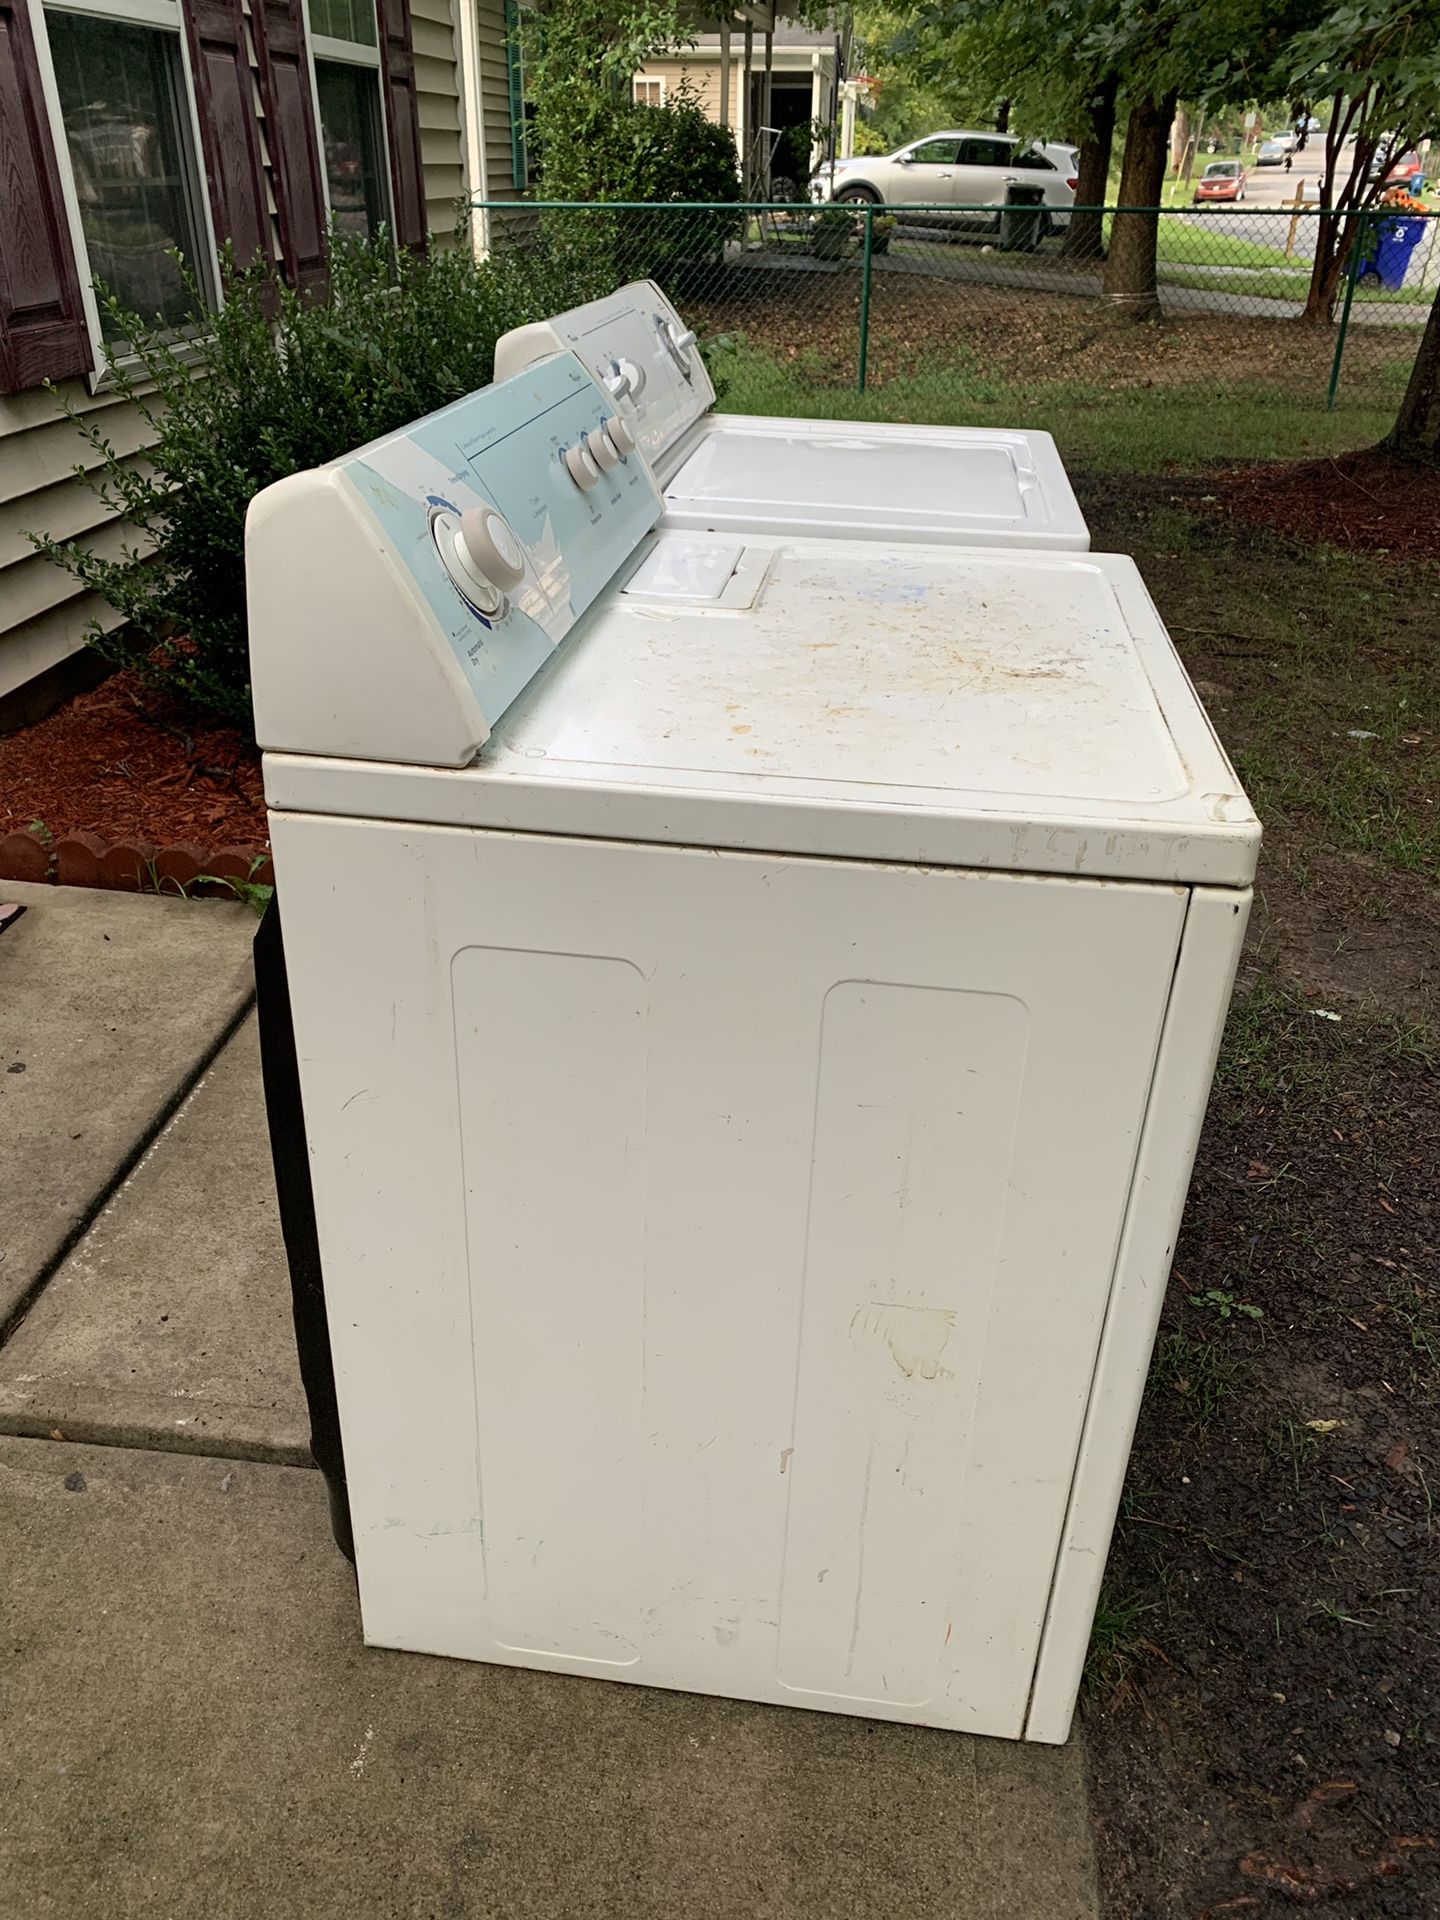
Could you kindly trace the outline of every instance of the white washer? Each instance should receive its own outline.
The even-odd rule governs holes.
[[[603,426],[609,403],[568,353],[254,501],[248,531],[253,665],[366,1637],[377,1644],[1014,1737],[1065,1738],[1250,895],[1259,828],[1129,559],[914,545],[885,556],[861,541],[654,533],[662,505],[644,463],[628,456],[581,491],[566,456]],[[479,563],[504,608],[476,609]]]
[[[1090,535],[1051,435],[1041,431],[877,424],[715,413],[715,393],[694,335],[656,284],[648,281],[503,336],[496,348],[495,377],[501,381],[559,351],[575,350],[609,394],[662,485],[668,526],[735,531],[767,529],[794,535],[847,533],[862,538],[1073,550],[1089,549]]]

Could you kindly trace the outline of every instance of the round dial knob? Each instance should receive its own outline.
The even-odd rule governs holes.
[[[695,346],[697,335],[691,330],[683,328],[676,323],[665,321],[662,316],[655,316],[660,340],[682,373],[689,379],[692,375],[690,351]]]
[[[620,415],[615,415],[604,421],[602,430],[618,454],[623,457],[635,451],[636,443],[635,437],[627,422]]]
[[[565,449],[562,454],[562,461],[571,478],[584,493],[596,487],[600,478],[600,469],[586,444],[582,442]]]
[[[502,589],[510,590],[522,584],[525,572],[524,551],[513,531],[498,512],[483,506],[469,509],[462,515],[456,539],[457,556],[469,562],[468,569]]]
[[[621,455],[602,426],[594,429],[587,435],[585,443],[595,462],[602,472],[608,472],[620,463]]]
[[[612,358],[603,382],[607,390],[615,399],[638,398],[647,383],[644,368],[626,360]]]
[[[439,557],[450,580],[473,610],[487,617],[501,617],[505,609],[505,589],[520,585],[525,573],[524,552],[504,518],[492,509],[482,507],[469,509],[462,515],[449,508],[436,512],[432,521],[432,531]]]

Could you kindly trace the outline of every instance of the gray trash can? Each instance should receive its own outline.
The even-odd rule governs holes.
[[[1038,247],[1045,231],[1044,188],[1039,185],[1011,183],[1007,189],[1006,200],[999,219],[999,244],[1002,251],[1033,251]]]

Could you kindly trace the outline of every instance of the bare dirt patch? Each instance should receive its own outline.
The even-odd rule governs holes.
[[[1111,479],[1080,490],[1098,545],[1134,551],[1225,742],[1264,787],[1267,833],[1248,950],[1200,1149],[1107,1576],[1084,1715],[1108,1912],[1119,1920],[1260,1920],[1301,1911],[1334,1920],[1433,1920],[1440,1903],[1440,1213],[1440,1093],[1433,1028],[1440,936],[1428,754],[1440,719],[1440,570],[1410,555],[1341,554],[1272,532],[1243,511],[1244,484],[1209,474],[1193,481]]]
[[[1308,541],[1322,541],[1344,550],[1433,554],[1440,540],[1440,468],[1399,460],[1380,449],[1367,450],[1294,465],[1260,465],[1216,473],[1209,483],[1230,516]]]
[[[1091,299],[1035,288],[989,286],[961,276],[875,273],[872,297],[869,376],[873,384],[949,366],[1019,385],[1073,384],[1112,390],[1223,385],[1323,397],[1334,353],[1334,332],[1278,320],[1211,313],[1169,315],[1161,326],[1116,324]],[[784,363],[801,364],[816,383],[847,384],[855,378],[861,296],[859,271],[849,264],[830,274],[752,267],[723,269],[686,300],[687,317],[703,337],[740,334]],[[1350,356],[1369,380],[1390,363],[1410,364],[1415,338],[1401,329],[1359,329]]]

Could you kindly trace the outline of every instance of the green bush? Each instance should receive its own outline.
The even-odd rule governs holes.
[[[61,404],[100,460],[89,470],[75,468],[108,507],[138,528],[144,544],[110,560],[76,543],[31,534],[34,544],[122,615],[125,624],[109,634],[93,624],[86,638],[104,657],[177,695],[196,710],[251,729],[244,566],[244,519],[251,496],[280,477],[329,461],[489,382],[498,335],[599,291],[574,260],[538,249],[479,264],[467,246],[396,259],[384,235],[366,244],[332,235],[330,288],[323,303],[278,289],[265,271],[226,274],[226,300],[218,313],[208,312],[190,279],[191,328],[160,331],[101,290],[110,330],[123,344],[108,351],[113,384],[139,407],[155,440],[139,465],[120,458],[103,433],[103,415],[83,418],[62,397]]]
[[[625,97],[579,81],[561,87],[546,101],[542,117],[543,169],[539,192],[545,200],[645,203],[645,212],[579,216],[550,211],[543,218],[552,249],[581,249],[610,284],[653,277],[673,292],[683,292],[691,276],[720,262],[726,242],[744,231],[734,134],[708,120],[694,96],[682,87],[662,106],[637,106]],[[666,203],[704,203],[703,210],[662,213]]]

